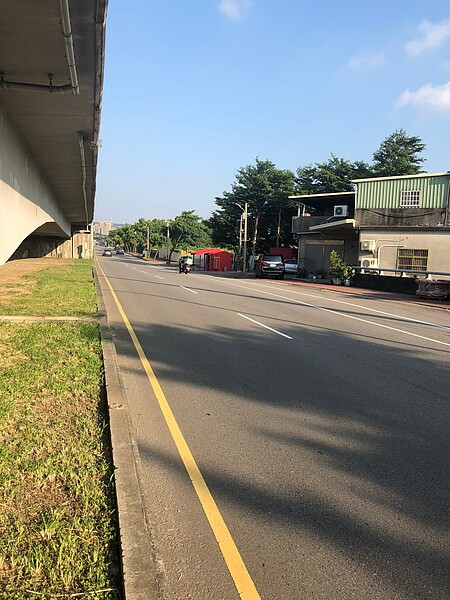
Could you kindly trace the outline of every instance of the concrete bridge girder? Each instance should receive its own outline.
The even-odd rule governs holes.
[[[0,152],[0,266],[12,256],[26,256],[28,249],[46,256],[58,246],[58,256],[85,256],[90,236],[73,232],[86,231],[93,219],[104,64],[106,16],[108,0],[42,0],[36,12],[35,0],[3,3],[0,23]]]
[[[6,262],[25,238],[40,228],[40,234],[45,236],[46,230],[54,236],[68,239],[71,235],[71,224],[49,189],[41,173],[29,155],[26,148],[5,114],[0,111],[0,168],[0,265]]]

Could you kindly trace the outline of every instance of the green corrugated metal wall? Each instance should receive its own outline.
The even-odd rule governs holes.
[[[442,175],[444,176],[424,177],[417,177],[398,179],[376,180],[357,183],[356,208],[379,208],[400,208],[400,201],[401,191],[413,191],[420,190],[420,208],[427,208],[434,209],[443,208],[447,206],[449,195],[450,175]]]

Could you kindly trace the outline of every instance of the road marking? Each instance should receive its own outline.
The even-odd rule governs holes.
[[[256,324],[273,332],[288,339],[293,339],[293,338],[281,332],[274,329],[255,320],[247,316],[240,313],[236,313],[240,316]]]
[[[442,325],[430,322],[423,321],[400,315],[367,307],[350,302],[322,296],[307,293],[303,292],[299,292],[295,290],[288,289],[287,291],[294,294],[320,299],[336,303],[350,306],[362,309],[371,312],[399,319],[408,322],[420,324],[429,326],[440,329],[450,330],[450,326]],[[265,287],[272,289],[277,289],[266,285]]]
[[[198,294],[198,292],[191,289],[183,286],[181,284],[180,286],[181,288],[192,293],[197,294]]]
[[[155,275],[153,276],[162,280],[164,279],[164,278],[158,275]]]
[[[265,294],[289,301],[290,302],[294,302],[301,305],[338,315],[342,317],[365,323],[378,327],[404,334],[405,335],[418,338],[448,347],[450,347],[450,343],[445,342],[424,336],[389,326],[351,315],[346,314],[334,309],[325,308],[302,301],[291,297],[287,297],[277,294],[265,291],[257,287],[258,292]],[[224,282],[229,285],[242,288],[248,290],[256,289],[238,284],[234,284],[230,282]]]
[[[103,275],[135,347],[157,400],[173,440],[213,532],[241,600],[261,600],[259,595],[234,541],[212,495],[189,448],[167,400],[162,389],[127,316],[112,286],[101,267],[98,267]]]

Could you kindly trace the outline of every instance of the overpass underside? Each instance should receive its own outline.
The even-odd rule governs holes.
[[[47,256],[69,258],[80,256],[80,243],[82,247],[81,257],[92,257],[91,235],[78,233],[86,230],[86,223],[72,223],[64,213],[64,207],[57,201],[39,168],[35,163],[29,152],[5,114],[0,110],[0,261],[0,265],[12,258],[40,257]]]
[[[92,239],[90,227],[93,218],[103,73],[105,30],[107,0],[41,0],[38,11],[34,0],[2,3],[0,21],[0,265],[12,258],[49,256],[62,257],[92,257]]]

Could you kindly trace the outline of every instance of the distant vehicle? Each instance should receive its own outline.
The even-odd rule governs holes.
[[[117,248],[116,253],[116,255],[124,255],[124,250],[121,248]]]
[[[268,276],[277,276],[280,280],[284,278],[285,270],[283,261],[283,257],[280,255],[273,255],[267,254],[262,256],[255,262],[255,273],[257,278],[262,278]]]
[[[285,259],[284,262],[285,274],[296,275],[298,270],[298,261],[294,259]]]
[[[111,257],[112,255],[112,250],[108,249],[105,249],[102,254],[102,256],[106,256]]]

